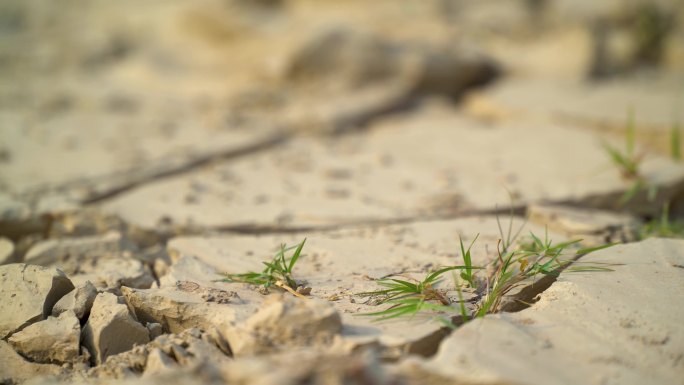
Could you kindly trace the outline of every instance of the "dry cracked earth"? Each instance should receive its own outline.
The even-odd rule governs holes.
[[[684,8],[675,1],[392,1],[331,0],[73,1],[7,0],[0,7],[0,384],[279,384],[684,384],[684,164],[676,155],[682,139],[673,137],[684,91]],[[381,289],[379,280],[390,277],[418,281],[437,268],[464,263],[459,238],[472,245],[472,263],[493,278],[508,225],[520,234],[515,247],[530,241],[529,232],[561,242],[582,239],[580,247],[614,246],[578,256],[566,268],[524,280],[502,296],[496,312],[474,318],[492,281],[485,278],[473,289],[447,275],[436,288],[448,308],[382,321],[364,314],[387,309],[381,297],[358,294]],[[292,275],[301,285],[296,295],[278,288],[222,281],[226,274],[261,270],[283,244],[292,245],[307,240]],[[638,172],[630,174],[612,162],[606,147],[625,148],[629,111],[633,111]],[[604,271],[572,271],[577,266],[610,268]]]

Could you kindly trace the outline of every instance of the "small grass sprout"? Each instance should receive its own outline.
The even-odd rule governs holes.
[[[496,247],[498,257],[486,268],[472,265],[472,248],[479,233],[466,249],[463,239],[459,239],[460,249],[464,264],[440,269],[428,275],[421,281],[414,280],[410,281],[396,278],[387,278],[377,281],[383,289],[357,294],[361,296],[383,297],[376,304],[387,304],[391,306],[383,310],[359,315],[378,317],[378,321],[416,314],[423,311],[446,312],[449,316],[439,315],[435,318],[449,328],[453,328],[474,318],[483,317],[487,314],[504,311],[504,298],[515,288],[541,276],[550,276],[551,282],[563,271],[585,272],[596,271],[613,271],[605,264],[594,262],[583,264],[577,261],[579,257],[615,245],[609,244],[586,248],[579,248],[581,239],[555,243],[550,239],[547,229],[543,238],[530,231],[528,242],[516,242],[526,222],[513,232],[513,213],[511,213],[508,229],[505,233],[497,215],[497,223],[500,235]],[[434,287],[443,274],[452,270],[455,289],[458,295],[458,307],[445,295],[446,289]],[[474,295],[465,300],[462,291],[465,286],[469,286]],[[461,280],[468,284],[462,286]],[[528,304],[522,300],[513,300]]]
[[[270,262],[262,262],[266,267],[260,272],[251,272],[235,274],[225,273],[225,278],[218,281],[227,282],[237,282],[258,285],[266,289],[272,286],[277,286],[299,297],[304,297],[298,290],[299,285],[292,275],[293,269],[300,257],[307,238],[298,244],[287,248],[286,244],[281,244],[280,249]],[[287,258],[286,253],[292,250],[295,250],[291,257]]]
[[[446,297],[442,291],[433,286],[440,281],[443,274],[449,271],[466,269],[466,266],[453,266],[445,267],[428,274],[422,281],[412,280],[412,282],[395,278],[380,279],[377,283],[385,289],[368,292],[359,293],[358,296],[365,297],[382,297],[377,304],[390,304],[390,307],[382,311],[358,314],[362,316],[377,316],[379,320],[385,320],[405,315],[414,315],[422,311],[453,311],[450,300]],[[468,269],[480,269],[471,265]],[[440,303],[439,305],[427,301],[436,301]]]
[[[636,134],[633,109],[629,109],[626,133],[625,151],[623,151],[606,143],[602,145],[609,156],[613,164],[618,170],[622,178],[626,181],[631,182],[630,186],[620,199],[618,204],[623,205],[630,201],[641,189],[648,189],[648,199],[653,200],[656,192],[655,187],[648,184],[641,172],[641,165],[644,159],[644,153],[635,154]]]
[[[475,283],[474,279],[472,262],[471,249],[473,245],[479,236],[479,233],[478,233],[466,250],[464,246],[463,240],[459,236],[460,247],[461,251],[461,255],[464,262],[464,267],[460,273],[460,277],[468,283],[470,287],[475,287]]]

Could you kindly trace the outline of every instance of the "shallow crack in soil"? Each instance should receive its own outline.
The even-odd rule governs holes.
[[[231,149],[226,151],[213,153],[201,156],[186,163],[170,169],[164,170],[148,175],[144,174],[127,183],[121,185],[101,192],[95,193],[82,201],[83,205],[88,205],[102,202],[120,195],[137,187],[160,180],[191,172],[197,169],[215,162],[234,159],[264,151],[286,143],[290,138],[289,134],[281,133],[257,143],[237,149]],[[112,176],[102,177],[103,180]]]

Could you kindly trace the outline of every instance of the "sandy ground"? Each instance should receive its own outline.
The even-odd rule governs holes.
[[[684,384],[684,307],[684,185],[683,140],[676,127],[684,121],[684,8],[671,1],[503,1],[224,0],[79,3],[11,0],[0,6],[0,384],[179,384]],[[384,288],[388,278],[416,283],[440,268],[465,264],[460,239],[469,246],[476,279],[470,285],[457,268],[420,292],[430,309],[384,321],[366,314],[390,308],[383,295],[363,295]],[[296,245],[307,239],[292,275],[297,285],[286,289],[223,280],[227,275],[262,270],[283,244]],[[615,164],[607,147],[635,162],[634,170]],[[504,258],[512,255],[511,276],[501,275]],[[531,250],[535,235],[551,244]],[[590,253],[580,249],[616,244]],[[549,259],[566,262],[542,268]]]

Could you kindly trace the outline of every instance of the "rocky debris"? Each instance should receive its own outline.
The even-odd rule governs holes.
[[[542,384],[585,384],[589,383],[654,384],[670,384],[681,380],[684,333],[680,325],[684,310],[681,306],[671,306],[684,296],[684,287],[681,283],[684,263],[684,240],[649,239],[638,243],[615,246],[582,258],[583,263],[612,263],[614,271],[579,274],[564,272],[552,286],[540,295],[540,300],[532,307],[518,313],[494,315],[470,322],[452,334],[442,343],[436,356],[418,365],[425,369],[458,382],[488,382]],[[415,362],[404,367],[410,371]]]
[[[5,340],[0,340],[0,371],[0,382],[8,384],[20,383],[37,377],[44,376],[59,375],[62,371],[61,366],[50,364],[42,364],[30,362],[15,352],[11,346]]]
[[[178,369],[189,371],[196,371],[205,370],[207,376],[214,377],[217,373],[217,369],[229,362],[229,357],[215,345],[211,337],[197,329],[192,328],[180,333],[163,335],[147,344],[137,346],[126,352],[112,356],[102,365],[92,368],[84,376],[88,378],[109,379],[118,379],[135,378],[142,374],[147,378],[156,376],[163,372],[171,370],[179,374]]]
[[[528,207],[527,212],[530,221],[541,226],[545,226],[556,232],[565,234],[568,238],[583,239],[583,244],[595,246],[611,243],[625,243],[637,240],[639,228],[641,224],[639,220],[632,215],[601,210],[555,205],[534,204]]]
[[[4,298],[0,303],[0,338],[4,338],[35,322],[46,319],[51,313],[56,302],[75,287],[63,272],[57,269],[23,264],[0,265],[0,298]]]
[[[618,170],[609,168],[597,174],[597,165],[610,165],[610,159],[597,137],[589,133],[538,120],[508,122],[493,128],[485,122],[469,119],[452,111],[435,105],[402,116],[401,120],[388,119],[373,126],[373,131],[338,138],[333,142],[303,138],[291,141],[278,149],[188,176],[173,178],[145,186],[108,202],[104,207],[139,227],[154,230],[162,215],[177,226],[196,231],[200,229],[276,229],[323,228],[345,224],[449,216],[490,210],[509,205],[512,193],[516,206],[537,202],[563,203],[594,208],[615,209],[621,196],[632,186],[622,179]],[[659,188],[655,200],[647,200],[646,190],[641,191],[624,208],[642,213],[659,213],[664,201],[673,199],[684,190],[684,168],[672,160],[652,155],[641,167],[646,182]],[[212,187],[199,202],[188,205],[183,197],[191,191],[190,182],[197,179]],[[473,163],[472,147],[497,149],[478,154],[479,162]],[[228,172],[234,181],[226,185],[221,177]],[[269,190],[263,190],[263,177],[269,179]]]
[[[242,324],[238,324],[233,328],[227,330],[227,338],[233,353],[238,356],[261,354],[278,351],[296,346],[323,346],[332,342],[333,338],[341,332],[342,324],[340,316],[332,305],[322,300],[314,299],[310,300],[295,298],[289,295],[272,295],[263,304],[260,310]]]
[[[15,348],[15,350],[34,362],[43,363],[53,363],[60,364],[73,362],[78,360],[80,349],[79,345],[81,330],[79,320],[72,312],[68,311],[63,313],[58,317],[49,317],[42,321],[37,322],[28,326],[20,331],[13,334],[7,341]]]
[[[15,257],[15,252],[14,254],[15,249],[14,245],[12,241],[4,237],[0,237],[0,265],[3,265],[16,262]]]
[[[65,312],[72,312],[78,319],[83,320],[88,317],[94,301],[98,293],[96,288],[90,281],[86,281],[86,283],[77,287],[73,290],[61,298],[55,305],[52,310],[52,315],[56,317]]]
[[[91,354],[94,363],[101,364],[110,356],[129,350],[137,344],[144,344],[149,342],[149,334],[147,329],[133,318],[129,312],[128,308],[124,303],[120,303],[116,295],[109,293],[99,293],[94,302],[88,321],[83,329],[83,345],[87,347]]]

